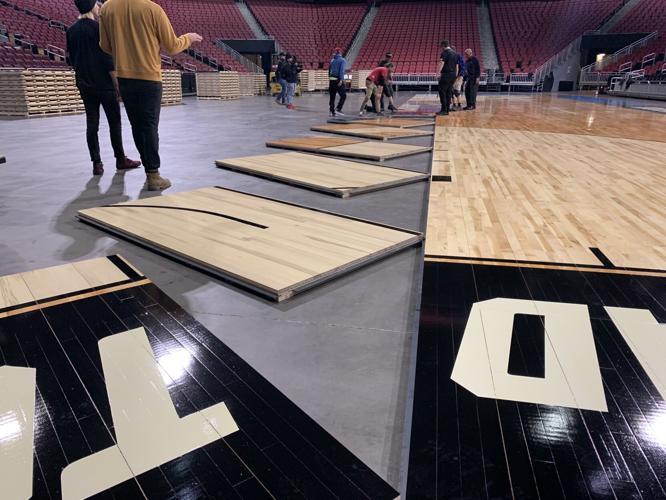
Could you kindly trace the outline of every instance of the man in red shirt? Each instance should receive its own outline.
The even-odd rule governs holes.
[[[376,110],[380,110],[380,101],[382,94],[384,85],[387,83],[393,71],[393,68],[385,67],[377,67],[369,74],[366,80],[366,94],[360,110],[359,115],[364,115],[366,105],[370,99],[374,92],[374,100]],[[376,114],[382,116],[383,114],[381,111]]]

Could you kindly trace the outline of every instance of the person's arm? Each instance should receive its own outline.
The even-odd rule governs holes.
[[[443,68],[444,63],[443,59],[440,58],[440,59],[437,66],[437,73],[441,73],[441,72]]]
[[[192,43],[200,42],[203,38],[199,35],[195,33],[189,33],[177,37],[169,20],[163,9],[156,4],[154,4],[157,9],[156,25],[157,37],[160,44],[169,55],[174,55],[184,51],[191,46]]]
[[[104,22],[104,16],[103,14],[104,10],[103,8],[100,15],[99,24],[99,32],[100,40],[99,45],[102,50],[107,54],[113,54],[111,41],[109,35],[109,31]]]
[[[344,84],[344,79],[346,71],[346,60],[342,58],[339,71],[339,86]]]

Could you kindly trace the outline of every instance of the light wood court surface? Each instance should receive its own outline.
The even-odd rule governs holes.
[[[352,119],[348,118],[332,118],[327,123],[350,124],[374,127],[379,126],[386,127],[409,128],[416,128],[426,126],[433,126],[436,122],[432,119],[413,119],[386,117],[381,117],[377,118],[356,118]]]
[[[307,136],[275,140],[267,142],[268,147],[301,151],[375,161],[382,161],[431,151],[433,147],[426,147],[411,145],[377,142],[361,139],[337,137],[315,136]]]
[[[79,216],[82,220],[145,245],[150,248],[217,275],[278,301],[344,273],[418,243],[423,238],[420,233],[393,228],[227,189],[212,187],[193,191],[80,211]]]
[[[13,314],[17,311],[22,312],[26,309],[35,309],[40,308],[35,304],[56,300],[60,302],[70,301],[75,294],[84,293],[89,295],[94,294],[96,290],[111,286],[123,286],[135,279],[144,277],[119,256],[104,257],[5,276],[0,277],[0,318]]]
[[[427,179],[428,175],[401,169],[379,166],[355,161],[351,161],[297,152],[273,154],[224,159],[216,161],[217,166],[303,187],[346,198],[353,195],[394,187]]]
[[[431,184],[426,249],[426,256],[456,257],[601,266],[604,261],[590,250],[597,247],[612,265],[623,268],[666,270],[666,170],[664,166],[666,117],[651,113],[540,96],[535,98],[481,99],[476,111],[438,119],[432,175],[452,175],[452,182]],[[638,139],[639,131],[644,132],[645,140]],[[653,140],[659,130],[661,141]]]
[[[365,138],[385,141],[399,139],[417,137],[425,137],[432,136],[434,132],[417,129],[407,129],[394,127],[374,126],[358,126],[355,124],[327,124],[323,125],[312,126],[310,130],[314,131]]]

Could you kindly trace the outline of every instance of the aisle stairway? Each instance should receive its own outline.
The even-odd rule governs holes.
[[[251,29],[256,39],[268,39],[270,38],[264,31],[248,7],[244,0],[237,0],[236,4],[241,14]]]
[[[349,49],[344,57],[347,59],[348,67],[351,68],[363,45],[377,14],[379,8],[373,3],[368,10]]]
[[[626,4],[622,7],[612,16],[599,28],[599,33],[607,33],[611,31],[622,19],[642,0],[628,0]]]
[[[499,69],[499,65],[494,37],[487,0],[481,0],[481,1],[478,7],[478,21],[481,46],[481,58],[485,69]]]

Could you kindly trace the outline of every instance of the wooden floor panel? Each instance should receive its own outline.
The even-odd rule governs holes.
[[[328,121],[331,123],[343,123],[373,127],[374,126],[406,128],[416,128],[426,126],[431,126],[435,124],[434,119],[417,119],[401,118],[389,116],[390,117],[368,118],[334,118]]]
[[[375,161],[384,161],[390,159],[404,157],[431,151],[432,147],[417,146],[413,145],[377,142],[361,139],[313,136],[281,139],[267,142],[268,147],[301,151]]]
[[[385,167],[364,163],[296,152],[283,153],[224,159],[216,161],[217,166],[296,185],[316,190],[346,198],[350,196],[411,183],[426,179],[428,175],[401,169]]]
[[[432,136],[434,132],[422,130],[408,129],[395,127],[375,126],[358,126],[355,124],[327,124],[325,125],[318,125],[310,127],[312,131],[331,133],[332,134],[345,135],[385,141],[389,140],[419,137],[425,137]]]
[[[614,266],[639,269],[666,269],[666,210],[661,187],[666,179],[663,163],[666,147],[662,131],[666,125],[666,116],[621,107],[547,95],[480,96],[477,110],[438,117],[434,140],[432,171],[433,180],[450,178],[452,182],[433,182],[431,190],[426,249],[426,255],[512,261]],[[428,96],[416,96],[414,103],[428,102]]]
[[[477,108],[474,112],[458,112],[445,117],[437,117],[437,123],[441,126],[506,129],[539,132],[548,132],[666,142],[666,115],[627,108],[615,105],[606,105],[542,94],[534,96],[499,96],[487,95],[478,97]]]
[[[666,207],[663,188],[666,183],[666,171],[663,167],[666,143],[569,134],[461,127],[440,127],[432,172],[448,171],[453,178],[451,183],[433,183],[430,195],[426,255],[584,264],[600,264],[589,248],[599,248],[615,266],[635,268],[666,269]]]
[[[421,234],[319,211],[231,190],[214,187],[79,211],[82,220],[145,245],[193,266],[201,268],[278,301],[363,265],[418,243],[423,238]]]
[[[28,274],[32,281],[43,283],[85,279],[87,284],[57,285],[50,293],[96,284],[95,292],[61,301],[42,296],[48,303],[32,304],[36,296],[22,297],[29,302],[15,304],[10,315],[0,315],[0,485],[2,499],[49,498],[294,498],[360,498],[395,499],[398,493],[249,365],[144,276],[132,276],[135,270],[118,255],[0,278],[3,296],[20,297],[27,293],[21,283]],[[124,276],[131,281],[125,288],[109,287],[106,282]]]

